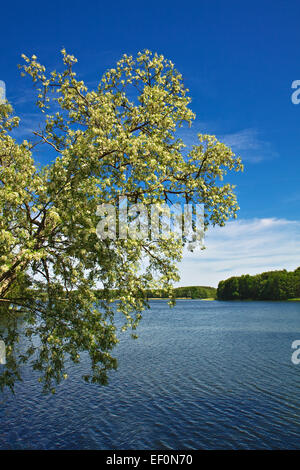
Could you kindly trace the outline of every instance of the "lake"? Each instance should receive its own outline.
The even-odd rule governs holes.
[[[40,385],[30,370],[25,367],[23,383],[17,384],[14,397],[8,390],[0,396],[0,449],[231,449],[300,449],[300,365],[294,365],[291,360],[293,340],[300,340],[300,302],[226,302],[191,300],[178,300],[175,308],[170,309],[165,300],[153,300],[138,329],[139,339],[133,340],[125,333],[115,351],[120,367],[110,374],[110,384],[105,387],[83,383],[81,376],[85,371],[84,363],[78,366],[69,366],[69,379],[59,386],[55,395],[42,395]]]

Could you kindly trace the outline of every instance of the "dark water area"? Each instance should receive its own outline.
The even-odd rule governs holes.
[[[119,361],[119,370],[110,374],[109,386],[103,387],[84,383],[80,376],[86,372],[85,358],[80,366],[69,365],[70,378],[58,387],[55,395],[43,395],[36,377],[29,368],[24,368],[24,381],[16,385],[15,396],[8,391],[0,395],[0,449],[260,449],[300,449],[300,365],[294,365],[291,360],[292,352],[291,345],[294,340],[300,340],[300,303],[284,302],[214,302],[195,300],[178,300],[175,308],[170,309],[164,300],[153,300],[150,310],[146,312],[138,330],[139,339],[133,340],[125,333],[115,351]]]

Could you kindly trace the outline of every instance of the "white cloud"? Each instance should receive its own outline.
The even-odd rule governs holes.
[[[16,139],[20,141],[24,139],[32,140],[35,139],[37,140],[33,133],[34,131],[38,131],[42,125],[46,117],[40,113],[32,113],[26,112],[28,113],[23,113],[19,114],[20,122],[19,126],[15,128],[11,131],[11,135]]]
[[[177,285],[208,285],[217,286],[218,282],[231,276],[245,274],[256,274],[264,271],[280,269],[293,270],[300,265],[300,221],[270,218],[255,219],[231,221],[224,227],[213,227],[208,230],[205,241],[206,250],[200,251],[194,251],[194,253],[186,253],[180,265],[181,280]]]
[[[259,132],[255,129],[245,129],[238,132],[221,136],[220,140],[233,149],[233,151],[237,153],[241,156],[244,161],[248,161],[254,163],[258,163],[265,160],[269,160],[277,157],[278,153],[272,149],[271,143],[266,141],[260,138]]]
[[[266,160],[270,160],[278,157],[280,155],[273,148],[270,142],[266,141],[258,130],[252,128],[244,129],[234,133],[223,134],[216,129],[219,125],[211,123],[199,122],[193,122],[192,126],[190,129],[185,126],[178,130],[177,134],[184,142],[188,147],[189,151],[193,145],[198,145],[199,141],[197,137],[198,133],[215,135],[222,142],[229,146],[237,155],[241,157],[243,161],[253,163],[259,163]]]

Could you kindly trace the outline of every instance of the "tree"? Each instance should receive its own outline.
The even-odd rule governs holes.
[[[186,153],[184,142],[177,135],[177,129],[186,123],[191,124],[195,117],[189,106],[191,100],[182,78],[172,63],[162,56],[145,51],[135,57],[124,55],[114,68],[105,73],[96,90],[89,91],[83,81],[77,80],[74,70],[75,58],[62,50],[64,71],[47,73],[34,55],[30,58],[23,55],[22,74],[31,77],[37,89],[37,106],[45,115],[44,129],[34,132],[33,141],[18,144],[10,135],[10,130],[18,124],[18,118],[12,116],[12,107],[7,103],[0,105],[0,298],[1,314],[9,318],[12,326],[2,331],[7,347],[7,367],[2,375],[1,384],[11,386],[19,376],[19,362],[29,361],[33,368],[39,371],[45,390],[49,390],[65,376],[66,358],[78,363],[81,351],[88,351],[92,367],[83,379],[97,383],[107,383],[107,372],[118,365],[110,352],[119,340],[114,320],[114,290],[118,292],[117,308],[124,316],[123,329],[136,327],[147,304],[146,289],[162,288],[172,298],[172,283],[178,279],[177,263],[181,258],[184,241],[173,239],[144,240],[122,239],[98,240],[95,229],[99,220],[96,213],[98,204],[109,203],[117,206],[120,197],[126,197],[130,203],[169,203],[174,200],[193,204],[205,203],[205,228],[210,224],[223,225],[231,216],[235,217],[238,208],[233,185],[222,183],[226,170],[242,170],[242,163],[229,148],[212,136],[198,134],[199,143]],[[53,156],[52,163],[38,170],[34,160],[34,153],[40,145],[47,146]],[[26,352],[18,353],[15,343],[19,337],[15,322],[22,317],[28,344]],[[101,285],[104,294],[97,297],[96,290]]]
[[[247,275],[243,275],[239,277],[230,278],[219,283],[217,291],[217,295],[218,299],[223,300],[237,299],[238,298],[242,300],[246,299],[261,300],[285,300],[297,297],[297,293],[300,285],[299,278],[300,269],[298,268],[293,272],[289,272],[285,270],[264,272],[264,273],[253,276]]]

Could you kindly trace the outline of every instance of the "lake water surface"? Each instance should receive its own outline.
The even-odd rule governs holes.
[[[69,367],[70,378],[58,387],[56,395],[46,396],[42,394],[35,375],[28,369],[24,369],[24,381],[16,386],[15,396],[6,392],[0,396],[0,449],[291,449],[300,448],[300,367],[291,363],[292,341],[300,339],[300,303],[284,302],[214,302],[194,300],[178,300],[175,308],[170,309],[164,300],[153,300],[150,310],[146,312],[138,330],[139,340],[132,340],[125,334],[115,351],[119,361],[119,370],[110,374],[110,382],[107,387],[85,384],[80,377],[85,371],[84,364]]]

